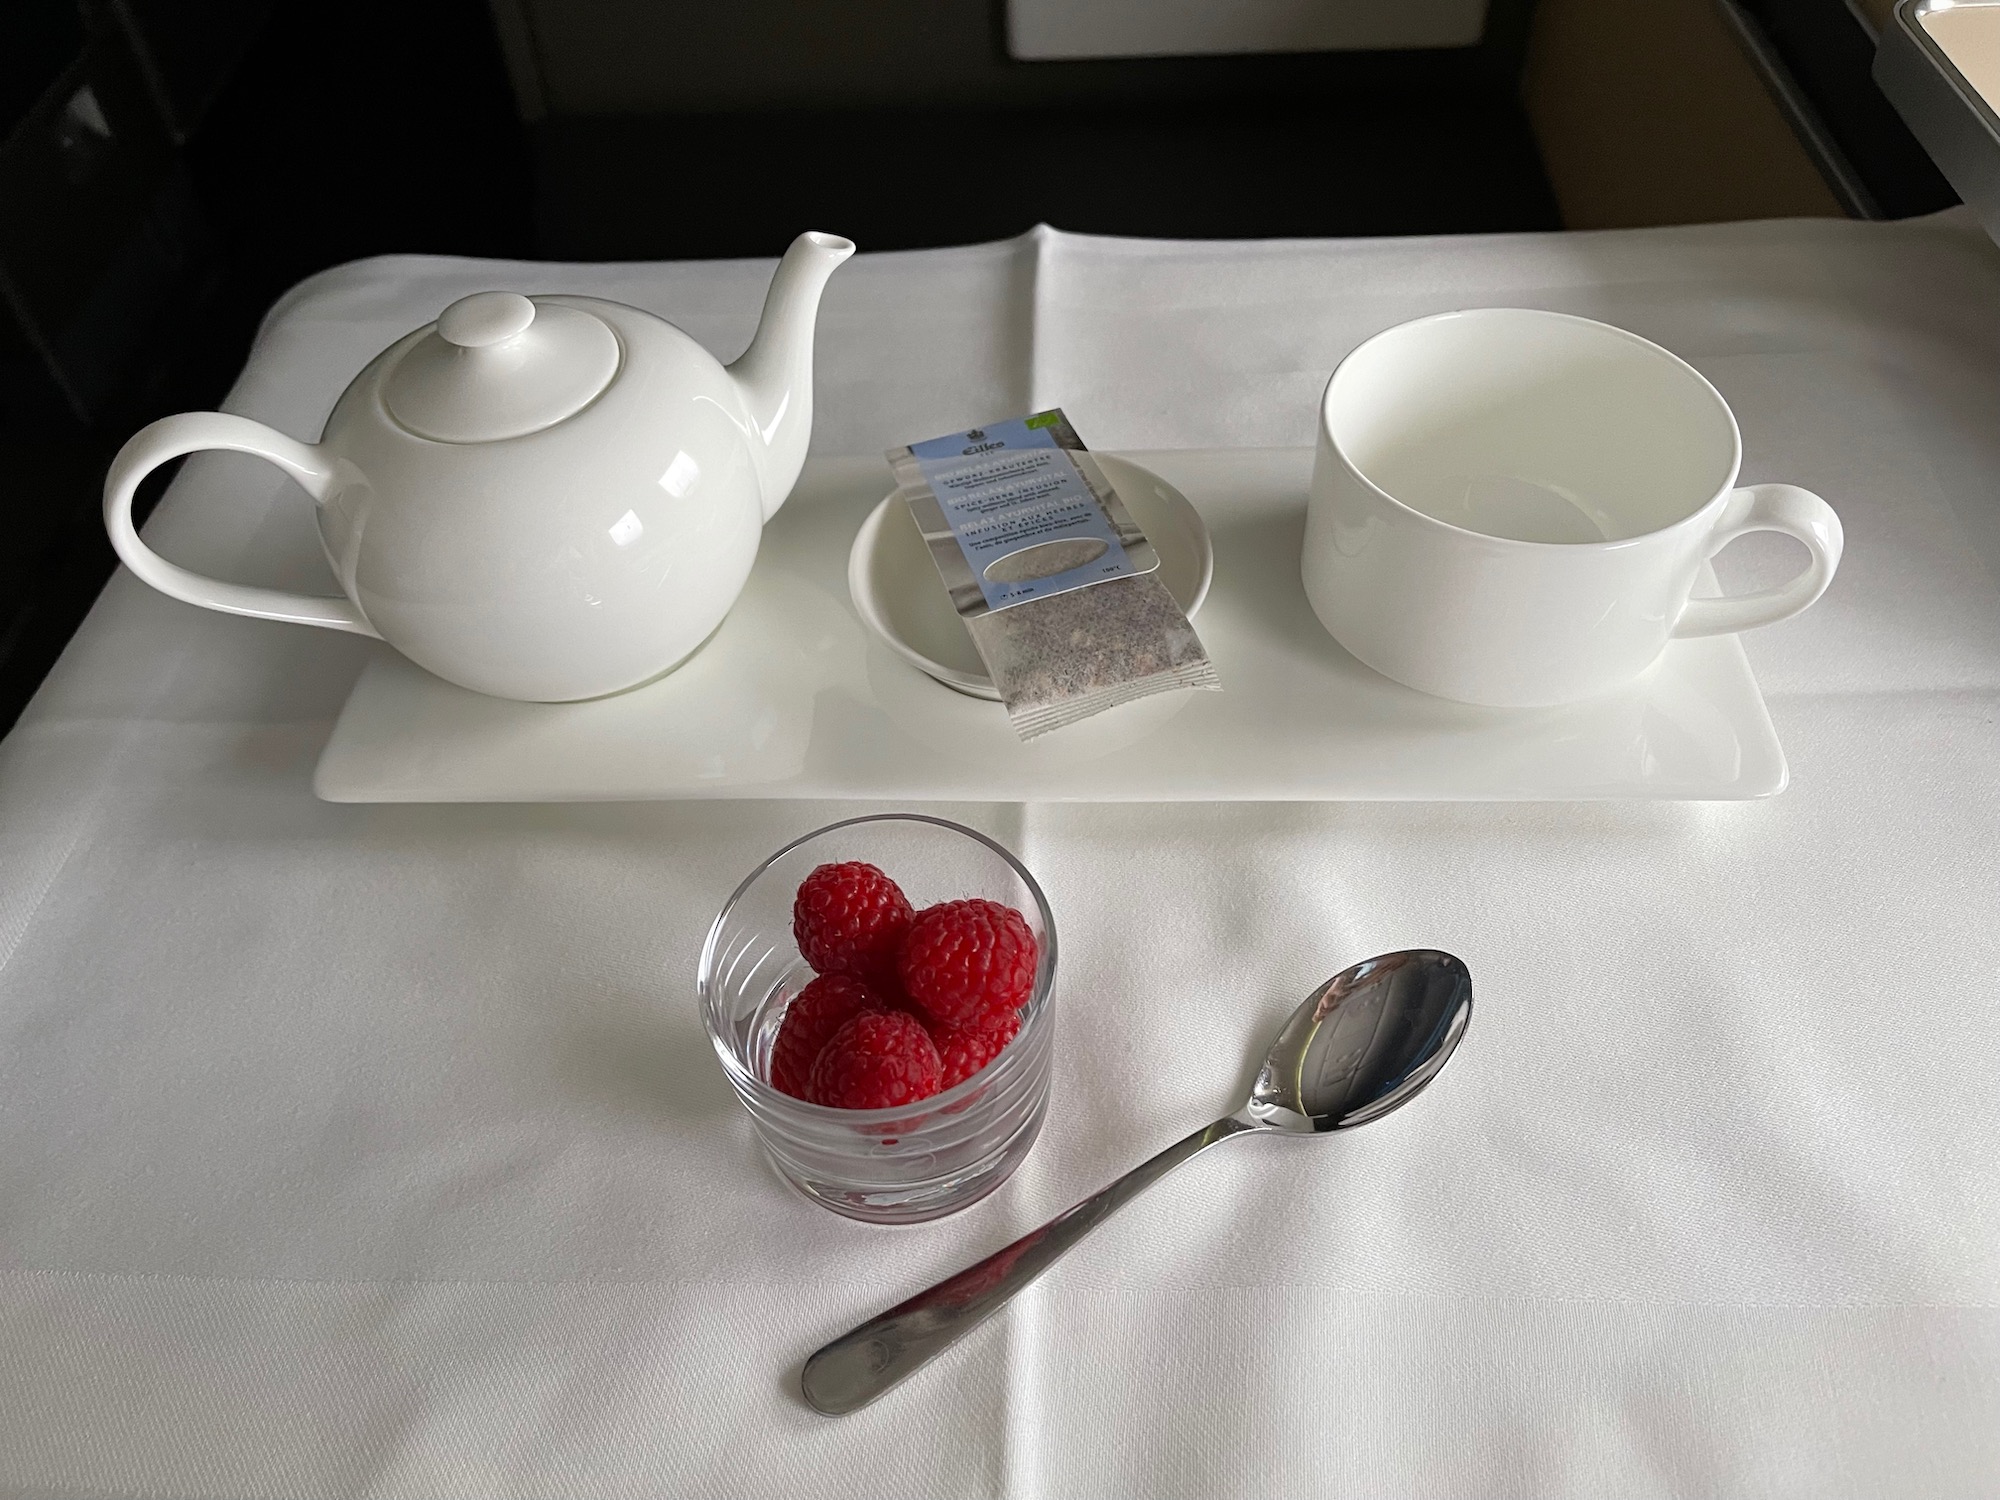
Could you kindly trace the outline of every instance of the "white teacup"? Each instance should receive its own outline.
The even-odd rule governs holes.
[[[1735,632],[1785,619],[1809,607],[1831,582],[1844,545],[1840,519],[1816,494],[1782,483],[1735,488],[1742,443],[1731,411],[1709,381],[1672,353],[1629,332],[1579,317],[1524,309],[1479,309],[1437,315],[1387,329],[1348,354],[1323,395],[1302,562],[1304,588],[1319,619],[1348,652],[1380,673],[1433,695],[1487,706],[1528,707],[1572,702],[1618,686],[1642,672],[1673,638]],[[1795,536],[1812,554],[1808,566],[1783,587],[1728,599],[1689,599],[1702,564],[1736,536],[1765,529]]]

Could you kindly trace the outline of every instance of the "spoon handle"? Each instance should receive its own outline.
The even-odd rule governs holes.
[[[817,1350],[805,1363],[800,1384],[808,1404],[825,1415],[840,1415],[861,1408],[906,1378],[996,1312],[1107,1217],[1161,1177],[1217,1142],[1259,1127],[1233,1116],[1225,1117],[1173,1144],[1093,1195],[988,1257],[862,1324]]]

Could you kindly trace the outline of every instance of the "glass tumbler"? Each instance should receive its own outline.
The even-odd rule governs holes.
[[[750,1116],[755,1134],[780,1176],[810,1200],[849,1217],[882,1224],[931,1220],[965,1207],[1004,1183],[1034,1145],[1048,1105],[1054,1025],[1055,926],[1043,891],[1009,851],[979,832],[942,819],[914,814],[882,814],[842,821],[802,837],[773,854],[743,881],[716,917],[701,955],[697,984],[704,1023],[730,1083]],[[995,1060],[952,1089],[907,1106],[878,1110],[845,1110],[808,1103],[777,1091],[767,1081],[772,1046],[787,1003],[815,976],[798,953],[791,926],[795,891],[807,875],[820,864],[853,860],[872,862],[898,883],[917,909],[952,899],[987,898],[1020,910],[1037,939],[1038,959],[1033,994],[1022,1011],[1020,1032]]]

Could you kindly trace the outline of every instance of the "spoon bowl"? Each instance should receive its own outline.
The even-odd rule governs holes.
[[[976,1264],[858,1326],[815,1352],[804,1365],[800,1386],[808,1404],[825,1415],[857,1410],[909,1376],[997,1311],[1105,1218],[1168,1172],[1220,1141],[1247,1134],[1317,1135],[1350,1128],[1391,1114],[1424,1088],[1451,1057],[1469,1024],[1472,998],[1469,972],[1459,959],[1437,950],[1410,950],[1377,957],[1352,966],[1318,987],[1281,1027],[1242,1107],[1176,1143],[1084,1201]]]
[[[1406,1103],[1443,1069],[1470,1018],[1470,977],[1462,961],[1436,950],[1410,950],[1367,960],[1331,978],[1292,1014],[1274,1041],[1241,1116],[1259,1128],[1306,1134],[1344,1129],[1377,1119]]]

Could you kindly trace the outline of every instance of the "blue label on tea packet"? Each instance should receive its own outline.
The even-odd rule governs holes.
[[[991,611],[1138,571],[1069,452],[1058,444],[1047,416],[1006,421],[911,445],[910,452],[933,493]]]

